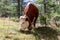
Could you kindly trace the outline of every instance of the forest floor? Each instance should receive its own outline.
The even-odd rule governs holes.
[[[19,23],[11,20],[8,18],[0,18],[0,40],[60,40],[60,30],[58,31],[57,32],[56,28],[52,27],[42,27],[36,28],[31,31],[29,31],[19,32],[18,27],[19,29]],[[39,25],[38,23],[37,25]]]

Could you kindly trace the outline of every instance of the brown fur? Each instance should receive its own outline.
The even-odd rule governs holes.
[[[29,21],[29,27],[28,28],[30,30],[33,28],[31,27],[32,22],[33,22],[33,24],[35,26],[35,25],[39,13],[38,8],[33,3],[27,4],[27,6],[24,8],[24,15],[26,15],[27,19],[26,20]],[[35,19],[34,19],[35,18]],[[34,22],[33,21],[34,21]]]

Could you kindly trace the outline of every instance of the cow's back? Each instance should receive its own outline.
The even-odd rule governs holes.
[[[32,23],[33,18],[38,16],[38,10],[36,6],[32,3],[28,3],[24,10],[24,15],[28,16],[28,17]]]

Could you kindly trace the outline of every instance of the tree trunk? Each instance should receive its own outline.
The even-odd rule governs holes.
[[[44,0],[44,11],[45,23],[45,28],[47,26],[46,19],[46,0]]]
[[[17,7],[18,19],[20,16],[20,0],[17,0],[18,5]]]
[[[20,0],[20,15],[22,15],[22,11],[23,7],[22,6],[23,0]]]
[[[23,0],[17,0],[18,4],[17,8],[18,18],[22,15],[22,6]]]

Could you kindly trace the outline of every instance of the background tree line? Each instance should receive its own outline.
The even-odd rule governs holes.
[[[0,0],[0,17],[5,17],[3,16],[8,17],[8,16],[15,17],[19,17],[22,10],[22,4],[20,4],[24,1],[22,0]]]
[[[39,5],[37,6],[39,10],[39,15],[38,20],[39,20],[41,24],[45,24],[45,25],[49,22],[47,21],[55,20],[56,22],[56,20],[60,21],[60,0],[35,0],[33,1],[37,4],[35,5]],[[0,0],[0,17],[18,17],[19,18],[22,14],[23,16],[23,9],[26,5],[27,3],[24,2],[24,0]]]
[[[36,3],[41,5],[37,7],[39,7],[39,19],[41,24],[46,24],[44,25],[51,24],[53,25],[54,23],[56,26],[60,25],[60,0],[35,0]],[[51,21],[51,22],[50,23],[50,21]],[[52,24],[52,22],[53,22],[53,23]]]

